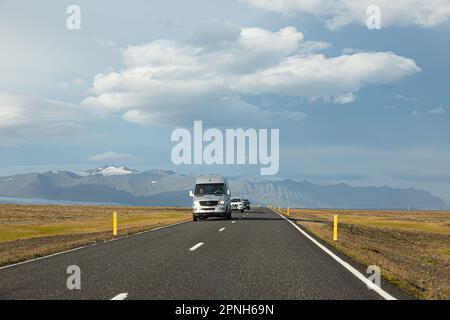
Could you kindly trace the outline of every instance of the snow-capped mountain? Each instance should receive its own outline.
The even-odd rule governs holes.
[[[137,174],[140,172],[139,171],[122,166],[109,165],[98,168],[94,169],[93,169],[83,172],[80,173],[81,176],[96,175],[111,176],[122,175]]]

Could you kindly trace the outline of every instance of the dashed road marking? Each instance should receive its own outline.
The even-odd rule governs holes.
[[[190,251],[194,251],[203,245],[205,244],[202,242],[199,243],[189,249]]]
[[[129,293],[121,293],[117,295],[110,300],[125,300],[127,298],[128,294]]]
[[[225,230],[227,228],[223,228],[219,229],[219,232],[221,232]]]

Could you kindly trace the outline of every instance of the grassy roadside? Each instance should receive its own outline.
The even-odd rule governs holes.
[[[22,261],[70,249],[76,247],[112,239],[112,212],[116,211],[118,215],[118,237],[174,223],[191,219],[192,215],[190,208],[160,207],[128,207],[106,206],[50,206],[28,205],[0,205],[0,266]]]
[[[410,212],[360,211],[296,210],[291,212],[289,218],[295,219],[298,224],[317,237],[326,242],[337,250],[361,263],[366,266],[371,265],[376,265],[380,267],[384,278],[419,299],[450,299],[450,212]],[[339,234],[338,241],[332,241],[332,223],[334,214],[339,214]]]

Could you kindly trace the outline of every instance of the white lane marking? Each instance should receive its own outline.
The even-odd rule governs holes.
[[[205,244],[202,242],[199,243],[189,249],[190,251],[194,251],[203,245]]]
[[[116,238],[100,242],[98,242],[78,247],[64,251],[53,253],[55,254],[46,255],[41,257],[35,258],[20,262],[0,267],[0,270],[9,268],[28,263],[40,260],[45,259],[64,254],[68,253],[82,249],[92,247],[103,244],[123,239],[134,236],[140,235],[151,232],[175,226],[181,224],[187,223],[193,220],[187,220],[168,225],[155,228],[137,233]]]
[[[386,300],[397,300],[397,299],[377,286],[369,280],[362,274],[348,263],[343,260],[336,255],[331,251],[316,240],[300,228],[290,220],[285,217],[277,212],[272,210],[274,212],[281,216],[281,217],[287,221],[306,237],[310,240],[344,267],[360,280],[364,283],[371,288]]]
[[[232,224],[236,222],[237,221],[233,221],[231,222]]]
[[[127,298],[128,294],[129,293],[121,293],[111,299],[112,300],[125,300]]]
[[[219,232],[221,232],[226,229],[225,227],[220,229],[219,228]]]

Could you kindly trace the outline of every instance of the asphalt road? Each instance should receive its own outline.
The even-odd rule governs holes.
[[[0,299],[111,299],[115,297],[131,299],[383,299],[379,294],[367,288],[365,284],[280,216],[265,207],[244,213],[233,213],[233,220],[209,219],[205,221],[190,222],[105,243],[0,270]],[[81,290],[67,290],[66,282],[70,275],[65,272],[70,265],[78,265],[81,270]]]

